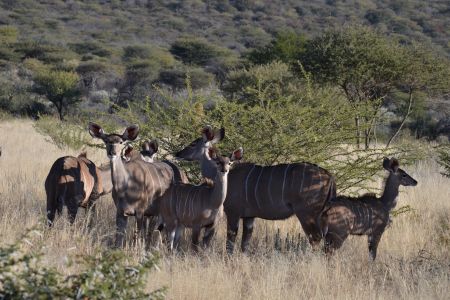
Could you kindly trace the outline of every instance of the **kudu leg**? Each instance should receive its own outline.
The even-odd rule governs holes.
[[[115,246],[116,248],[120,248],[124,247],[124,243],[125,233],[128,221],[128,217],[124,215],[123,211],[117,211],[116,218],[116,227]]]
[[[199,250],[199,240],[201,229],[202,228],[197,226],[192,228],[192,240],[193,250],[196,252],[200,251]]]
[[[143,213],[136,213],[136,217],[135,215],[136,221],[136,226],[135,238],[136,242],[145,240],[145,230],[146,226],[145,221],[146,221],[145,217]]]
[[[243,230],[242,237],[241,248],[242,252],[247,252],[249,244],[253,231],[253,227],[255,219],[255,218],[250,217],[252,218],[243,218]]]
[[[212,224],[207,226],[206,226],[204,230],[203,242],[203,246],[204,248],[208,248],[212,239],[215,234],[215,223]]]
[[[368,236],[368,245],[370,258],[373,262],[376,258],[377,254],[378,243],[379,244],[382,234],[373,234]]]
[[[318,213],[310,211],[310,212],[299,209],[297,211],[296,209],[296,214],[300,222],[302,228],[307,236],[308,239],[313,249],[318,249],[319,247],[320,242],[322,238],[322,234],[320,231],[319,225],[317,223],[316,217]]]
[[[53,226],[53,224],[55,217],[56,209],[56,205],[51,205],[53,204],[48,202],[50,201],[47,201],[47,223],[49,227]]]
[[[234,250],[234,247],[239,227],[240,216],[235,216],[227,215],[227,234],[226,249],[228,254],[232,254]]]
[[[76,221],[75,220],[78,210],[78,201],[74,199],[71,199],[73,200],[67,202],[66,204],[68,212],[69,220],[70,224],[72,224]]]
[[[325,237],[324,236],[325,242],[324,249],[326,254],[330,256],[331,255],[338,249],[341,247],[348,236],[348,232],[346,230],[339,233],[335,231],[331,228],[329,228],[329,230]]]

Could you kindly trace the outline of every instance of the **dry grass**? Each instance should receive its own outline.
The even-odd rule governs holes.
[[[399,204],[412,206],[416,211],[398,216],[383,237],[379,247],[379,255],[375,264],[368,261],[367,240],[362,237],[351,237],[335,257],[328,261],[319,253],[311,251],[295,218],[274,222],[258,220],[252,242],[253,253],[249,255],[236,254],[231,258],[224,256],[225,224],[223,220],[211,250],[201,254],[181,253],[174,255],[163,254],[159,271],[152,273],[148,283],[149,288],[168,286],[168,299],[284,299],[327,298],[350,299],[354,298],[381,299],[387,298],[444,299],[450,295],[450,180],[442,177],[436,164],[431,161],[423,161],[407,171],[420,182],[416,188],[402,188]],[[44,227],[45,197],[43,182],[53,161],[60,156],[77,153],[59,150],[34,131],[31,121],[15,120],[0,123],[0,145],[4,149],[0,161],[0,246],[15,240],[28,228],[38,224],[44,232],[42,239],[46,245],[45,260],[67,274],[77,266],[66,267],[65,260],[72,255],[92,253],[96,248],[107,247],[113,234],[115,209],[110,196],[100,198],[94,229],[87,233],[84,216],[82,210],[75,226],[68,226],[64,219],[59,219],[52,231]],[[107,161],[103,151],[92,151],[87,154],[97,163]],[[138,259],[143,252],[139,246],[125,249],[132,259]],[[284,241],[287,234],[294,238],[297,249],[287,249]],[[282,245],[275,250],[275,236],[279,229]]]

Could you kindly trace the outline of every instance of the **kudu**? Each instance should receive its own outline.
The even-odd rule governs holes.
[[[217,218],[226,196],[228,186],[227,179],[230,168],[234,161],[241,160],[243,153],[243,148],[234,151],[230,156],[230,158],[218,155],[214,149],[210,148],[207,154],[217,170],[214,178],[214,182],[213,186],[204,185],[178,184],[172,185],[162,198],[154,203],[161,216],[164,223],[169,237],[170,249],[173,250],[174,244],[177,245],[181,230],[185,227],[192,228],[192,243],[196,251],[198,250],[200,233],[202,228],[205,228],[203,242],[204,246],[208,246],[214,233],[214,228],[217,223]]]
[[[107,185],[111,180],[105,177],[106,171],[96,167],[94,163],[87,158],[86,153],[81,153],[78,157],[68,156],[58,158],[53,164],[45,181],[45,188],[47,196],[47,217],[49,225],[52,225],[55,217],[55,213],[61,214],[64,203],[67,206],[70,224],[74,222],[79,206],[88,210],[100,196],[109,192]]]
[[[228,181],[229,189],[223,206],[227,217],[227,251],[232,254],[238,230],[240,218],[243,218],[243,230],[241,248],[244,253],[247,249],[253,230],[254,221],[255,217],[271,220],[285,219],[296,214],[310,242],[314,246],[318,245],[322,237],[321,233],[317,224],[317,217],[324,207],[326,202],[335,197],[336,190],[334,177],[324,169],[309,163],[300,163],[282,164],[271,166],[261,166],[251,163],[239,163],[230,172]],[[206,149],[223,138],[224,134],[224,129],[214,132],[210,126],[206,126],[202,132],[202,137],[194,141],[188,146],[176,154],[177,158],[193,161],[200,161],[202,176],[210,178],[215,174],[214,166],[205,154]]]
[[[127,162],[121,158],[120,154],[125,145],[125,142],[134,140],[138,137],[139,129],[137,125],[133,125],[126,128],[123,134],[106,134],[100,126],[94,123],[89,123],[89,132],[93,137],[101,139],[106,144],[106,153],[110,160],[112,184],[113,185],[112,194],[116,208],[116,236],[115,243],[116,247],[122,247],[127,224],[129,216],[135,216],[137,224],[137,233],[141,237],[143,237],[145,225],[145,219],[144,214],[149,205],[153,200],[162,196],[172,183],[176,181],[177,177],[172,166],[165,163],[148,163],[141,159],[131,159]]]
[[[370,257],[375,260],[377,253],[377,248],[380,240],[390,220],[390,212],[396,205],[400,185],[407,186],[415,186],[418,182],[400,168],[398,162],[395,158],[389,159],[384,157],[383,166],[390,173],[386,180],[383,195],[379,199],[373,194],[367,194],[357,198],[353,198],[344,196],[339,196],[334,200],[326,204],[325,208],[319,218],[319,222],[325,241],[325,252],[330,255],[337,249],[341,247],[348,235],[368,235],[368,245]]]

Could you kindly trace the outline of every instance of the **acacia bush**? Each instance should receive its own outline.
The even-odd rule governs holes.
[[[374,180],[381,169],[382,156],[397,156],[405,165],[424,153],[410,145],[399,145],[388,148],[374,146],[365,150],[354,149],[354,123],[347,118],[355,109],[334,89],[314,87],[307,81],[294,94],[286,95],[280,92],[275,99],[273,93],[266,93],[267,89],[256,89],[255,94],[259,99],[251,104],[225,100],[222,96],[211,94],[206,95],[193,91],[189,86],[185,94],[173,94],[162,90],[159,101],[148,99],[146,108],[135,106],[119,112],[120,116],[129,123],[138,123],[141,128],[140,138],[158,138],[162,149],[166,150],[163,156],[171,155],[185,146],[200,135],[200,129],[206,124],[226,128],[226,139],[219,144],[225,154],[239,146],[244,148],[246,161],[267,165],[292,162],[305,161],[318,164],[332,172],[336,177],[339,191],[356,191],[367,188],[367,181]],[[197,170],[194,166],[191,170],[195,175]]]

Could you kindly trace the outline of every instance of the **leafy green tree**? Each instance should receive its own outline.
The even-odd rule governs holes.
[[[60,120],[64,120],[64,116],[66,115],[69,108],[78,102],[81,101],[79,87],[78,89],[79,78],[78,74],[74,72],[70,72],[54,70],[46,70],[48,71],[43,71],[37,74],[34,79],[35,83],[34,91],[42,95],[46,96],[49,101],[52,102],[57,110]]]
[[[188,64],[203,66],[207,65],[210,61],[221,56],[229,55],[229,51],[226,49],[220,48],[210,43],[204,39],[196,38],[180,38],[174,42],[171,46],[170,51],[175,57],[180,59],[183,63]]]
[[[417,101],[421,101],[420,95],[424,98],[427,96],[442,96],[450,91],[450,61],[446,58],[439,55],[423,45],[415,43],[403,48],[402,55],[399,59],[401,60],[401,69],[398,89],[408,95],[407,100],[405,103],[406,108],[401,121],[398,127],[388,140],[386,147],[388,147],[397,136],[405,124],[410,115],[415,115],[416,120],[423,119],[425,113],[423,101],[415,104],[415,97]]]
[[[354,116],[356,131],[356,140],[359,147],[363,131],[365,138],[365,147],[368,148],[373,127],[380,109],[386,96],[398,85],[401,78],[403,63],[402,56],[403,50],[399,44],[384,37],[367,27],[356,27],[329,31],[308,43],[305,53],[299,57],[307,71],[312,73],[315,80],[323,84],[328,84],[339,87],[355,110]]]
[[[295,97],[295,93],[298,92],[297,86],[301,84],[297,77],[290,71],[289,65],[279,61],[275,61],[265,65],[256,65],[246,69],[231,71],[228,75],[226,80],[222,86],[222,90],[227,98],[249,105],[256,105],[261,98],[261,94],[264,93],[267,97],[271,97],[276,100],[282,96],[288,96]]]
[[[307,42],[306,38],[303,36],[291,31],[287,31],[278,33],[275,39],[271,41],[271,43],[265,47],[259,48],[253,50],[247,55],[247,59],[251,62],[255,64],[266,64],[276,60],[291,64],[296,62],[297,58],[301,56],[305,49]]]

